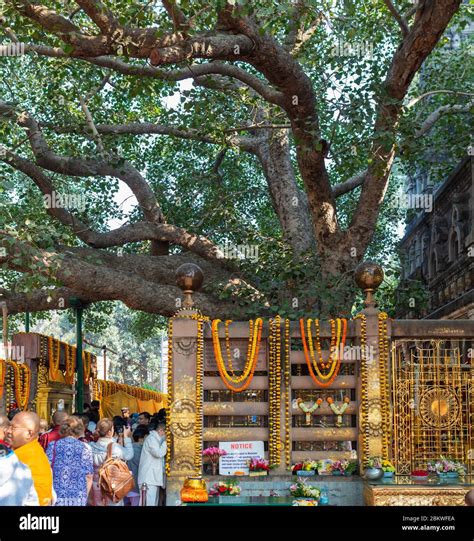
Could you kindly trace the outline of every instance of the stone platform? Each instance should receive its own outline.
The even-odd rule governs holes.
[[[363,489],[363,480],[357,476],[346,477],[326,476],[316,476],[304,478],[289,475],[273,475],[265,477],[252,477],[204,476],[208,490],[215,483],[221,481],[237,480],[241,490],[241,496],[249,497],[256,496],[262,496],[269,497],[271,490],[279,496],[289,496],[289,486],[305,478],[306,484],[327,490],[330,505],[351,506],[364,506]],[[167,482],[167,506],[173,506],[180,505],[180,492],[185,478],[170,478]]]

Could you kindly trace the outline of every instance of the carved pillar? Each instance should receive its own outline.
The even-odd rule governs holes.
[[[182,477],[192,475],[201,475],[201,468],[197,469],[196,464],[196,449],[202,449],[202,408],[198,411],[199,399],[202,403],[203,396],[199,397],[196,392],[197,368],[197,340],[198,322],[190,317],[198,313],[193,310],[187,310],[173,319],[172,330],[172,357],[169,361],[171,392],[169,408],[169,430],[171,434],[171,452],[169,468],[169,477]]]
[[[375,456],[388,458],[388,446],[385,442],[390,440],[390,415],[388,397],[388,366],[380,363],[379,336],[379,311],[376,307],[373,294],[383,280],[383,269],[373,262],[364,262],[357,267],[355,273],[356,282],[366,293],[365,308],[359,315],[361,322],[358,328],[362,334],[365,325],[366,336],[365,351],[362,351],[358,382],[359,420],[358,454],[362,470],[368,457]],[[388,332],[391,329],[387,323]]]

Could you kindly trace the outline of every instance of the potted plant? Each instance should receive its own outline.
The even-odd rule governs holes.
[[[382,468],[384,472],[383,478],[391,478],[394,476],[395,468],[391,461],[387,460],[383,460],[382,463]]]
[[[237,482],[234,481],[222,482],[223,481],[215,483],[210,489],[209,492],[209,496],[215,497],[220,496],[236,496],[240,495],[241,490]]]
[[[345,469],[349,461],[345,460],[337,460],[331,463],[331,472],[333,476],[340,476],[344,475]]]
[[[267,460],[260,458],[252,458],[249,462],[249,476],[264,476],[268,475],[270,468],[269,462]]]
[[[382,459],[377,456],[375,457],[369,457],[367,467],[364,475],[366,479],[372,481],[381,479],[384,475],[384,471],[382,468]]]
[[[217,468],[220,456],[228,455],[226,451],[217,447],[210,447],[203,450],[202,455],[205,457],[207,457],[211,464],[212,468],[212,474],[213,476],[217,475]]]
[[[297,500],[309,500],[317,503],[319,499],[321,492],[319,488],[308,485],[304,482],[299,481],[295,484],[291,485],[289,489],[292,496]]]
[[[296,476],[305,477],[314,476],[319,468],[319,461],[305,461],[296,464],[292,466],[292,473],[298,475]]]
[[[357,462],[355,461],[346,461],[346,463],[344,471],[344,476],[350,476],[354,474],[356,472],[357,468]]]
[[[465,468],[463,464],[458,461],[455,461],[441,455],[437,461],[432,461],[428,462],[428,471],[435,473],[441,478],[456,478],[460,475],[463,475],[465,472]]]

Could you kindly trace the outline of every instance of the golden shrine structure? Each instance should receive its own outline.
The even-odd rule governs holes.
[[[355,278],[358,285],[366,294],[365,309],[351,320],[320,321],[305,319],[297,322],[278,317],[250,322],[214,322],[196,309],[191,298],[202,282],[200,269],[190,263],[177,270],[178,284],[185,292],[185,307],[169,322],[168,359],[168,503],[174,505],[187,478],[203,476],[208,481],[224,480],[223,476],[210,476],[211,466],[203,458],[203,450],[227,442],[259,441],[264,443],[265,457],[273,466],[268,475],[257,480],[239,479],[242,486],[249,482],[248,494],[266,494],[277,489],[287,489],[294,481],[291,470],[293,464],[307,460],[356,460],[361,477],[333,478],[316,475],[310,482],[334,492],[334,499],[349,492],[354,496],[341,502],[346,505],[463,505],[466,493],[473,488],[474,458],[474,368],[472,358],[473,320],[395,320],[378,310],[373,299],[374,292],[383,280],[383,271],[378,265],[368,262],[357,267]],[[424,481],[411,477],[414,470],[424,470],[442,456],[463,464],[465,474],[455,480],[441,482],[435,475]],[[363,478],[373,456],[392,463],[396,472],[393,479],[374,481]],[[343,347],[343,353],[333,355],[336,344]]]

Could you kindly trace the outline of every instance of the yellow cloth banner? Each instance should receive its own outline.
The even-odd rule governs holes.
[[[113,418],[115,416],[121,416],[121,408],[128,407],[131,413],[138,413],[146,411],[151,414],[156,413],[162,408],[166,407],[166,395],[163,395],[163,400],[159,401],[149,400],[146,401],[140,400],[122,391],[113,394],[101,397],[101,417]]]

